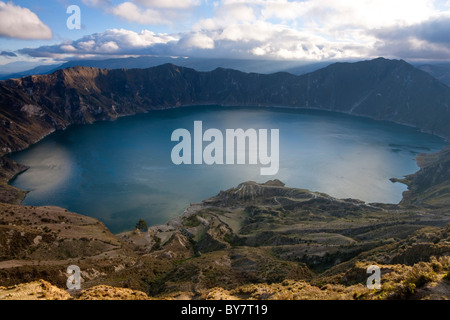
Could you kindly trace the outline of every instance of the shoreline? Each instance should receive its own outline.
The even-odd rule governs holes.
[[[19,166],[21,170],[14,172],[12,176],[7,179],[6,185],[11,188],[15,188],[22,192],[23,196],[18,204],[22,206],[28,192],[28,191],[17,188],[9,184],[21,174],[27,171],[29,168],[20,163],[18,163],[9,157],[9,155],[23,151],[38,143],[55,132],[66,130],[73,126],[82,125],[91,125],[100,122],[110,121],[111,122],[125,117],[136,116],[140,114],[148,114],[154,111],[163,111],[183,108],[206,107],[229,108],[237,108],[235,109],[246,108],[258,110],[259,108],[278,110],[293,110],[306,111],[311,110],[344,115],[352,117],[358,117],[373,120],[379,122],[385,122],[404,126],[416,129],[425,134],[430,134],[443,139],[445,143],[442,149],[437,151],[423,152],[419,153],[414,159],[419,169],[409,175],[417,173],[421,168],[418,158],[423,155],[428,155],[441,152],[443,150],[449,145],[449,138],[443,137],[423,130],[414,126],[393,121],[385,120],[363,115],[357,115],[345,112],[308,107],[308,108],[286,106],[266,105],[253,105],[241,106],[212,103],[205,103],[203,104],[191,104],[168,107],[164,107],[153,109],[140,113],[135,113],[120,115],[114,118],[95,121],[90,123],[78,124],[70,124],[61,129],[56,129],[46,134],[38,140],[30,144],[26,147],[20,150],[8,153],[8,154],[0,156],[0,158],[6,158]],[[398,205],[405,200],[405,193],[410,190],[405,177],[401,179],[397,178],[390,178],[389,180],[393,183],[403,183],[408,189],[402,192],[402,197],[399,202],[393,205]],[[128,232],[133,230],[129,230],[117,233],[117,234]],[[293,187],[297,189],[302,187]],[[2,198],[0,202],[4,202]],[[159,225],[151,226],[149,227],[154,227]],[[170,218],[167,222],[170,222]],[[180,217],[184,214],[182,213]]]
[[[119,114],[115,117],[98,120],[84,123],[71,123],[60,129],[54,128],[35,141],[30,143],[25,147],[13,151],[0,153],[0,158],[8,156],[12,154],[26,150],[33,145],[38,143],[50,135],[56,132],[65,130],[78,125],[91,125],[100,122],[112,122],[119,119],[154,112],[172,110],[184,108],[205,107],[232,108],[246,108],[258,110],[262,108],[267,109],[282,110],[317,111],[343,115],[360,118],[374,120],[374,121],[395,124],[415,129],[422,133],[432,135],[443,139],[445,143],[450,145],[450,137],[429,131],[409,123],[377,118],[372,116],[336,110],[327,109],[315,107],[305,107],[289,106],[266,104],[243,104],[239,105],[233,104],[225,104],[210,102],[203,102],[205,103],[183,104],[172,106],[162,106],[152,107],[142,112]]]

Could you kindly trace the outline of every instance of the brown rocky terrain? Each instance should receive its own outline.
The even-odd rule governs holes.
[[[150,227],[148,232],[134,231],[113,235],[100,223],[94,219],[67,212],[63,209],[47,207],[37,208],[6,204],[1,206],[3,258],[0,263],[1,285],[10,286],[43,279],[64,289],[66,279],[65,268],[71,264],[80,265],[82,272],[82,288],[86,293],[73,296],[69,299],[128,299],[153,297],[159,299],[417,299],[438,299],[449,298],[450,214],[448,207],[431,208],[408,204],[393,205],[371,204],[349,199],[339,200],[320,193],[285,187],[282,182],[275,180],[262,184],[247,182],[188,208],[184,214],[163,225]],[[366,269],[369,264],[378,264],[382,271],[382,290],[372,291],[365,287]],[[447,160],[447,152],[442,152],[427,163],[428,167],[441,167]],[[121,289],[116,288],[127,288],[144,292],[145,296]],[[408,179],[420,178],[420,171]],[[448,193],[439,197],[450,197]],[[35,288],[36,284],[27,284]]]
[[[106,286],[96,286],[72,295],[66,291],[55,286],[43,280],[7,287],[0,287],[0,300],[148,300],[149,298],[145,293],[129,289],[117,288]]]

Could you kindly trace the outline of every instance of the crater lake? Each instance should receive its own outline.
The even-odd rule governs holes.
[[[121,118],[112,122],[98,122],[94,124],[73,126],[64,131],[55,132],[26,150],[13,154],[11,159],[31,167],[10,182],[14,186],[29,192],[22,204],[37,206],[53,205],[96,218],[103,222],[115,233],[132,229],[139,219],[144,219],[149,226],[167,222],[170,218],[181,215],[188,206],[248,180],[263,182],[277,178],[288,186],[326,193],[337,198],[354,198],[369,202],[398,203],[407,187],[403,184],[390,182],[389,178],[401,178],[419,169],[414,159],[420,153],[439,151],[446,143],[442,138],[421,132],[417,129],[387,122],[323,111],[276,108],[250,108],[207,106],[199,106],[157,111]],[[171,159],[171,152],[176,143],[171,141],[172,132],[179,128],[193,129],[194,121],[202,121],[204,130],[214,128],[224,131],[228,129],[279,129],[279,172],[273,176],[260,176],[260,165],[174,165]]]

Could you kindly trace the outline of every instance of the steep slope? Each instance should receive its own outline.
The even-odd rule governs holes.
[[[415,205],[428,206],[432,208],[436,208],[448,209],[450,202],[450,148],[446,147],[438,153],[432,154],[424,154],[419,156],[417,160],[419,165],[421,168],[417,173],[408,176],[403,180],[409,187],[409,191],[404,193],[403,197],[402,204],[411,204]]]
[[[133,264],[137,261],[135,254],[100,222],[96,219],[69,212],[63,208],[53,207],[30,207],[0,203],[0,284],[8,286],[31,280],[37,280],[43,277],[54,284],[64,287],[67,278],[65,271],[70,264],[78,264],[83,271],[82,275],[85,281],[93,280],[103,275],[111,269],[120,268],[128,264]]]
[[[425,64],[427,65],[422,65],[416,66],[420,69],[430,74],[434,77],[442,82],[447,85],[450,86],[450,64]]]
[[[219,286],[227,290],[232,290],[246,284],[281,282],[286,279],[328,283],[334,282],[333,277],[353,268],[360,262],[383,264],[405,264],[410,265],[422,261],[429,261],[432,256],[449,256],[448,227],[444,226],[450,222],[450,213],[448,209],[438,211],[399,205],[368,204],[350,199],[339,200],[323,194],[299,189],[287,188],[278,180],[261,184],[247,182],[188,208],[182,216],[171,220],[166,225],[150,227],[146,237],[132,232],[120,234],[121,239],[133,245],[148,258],[175,262],[176,266],[157,279],[151,274],[147,283],[152,289],[151,294],[168,294],[175,291],[197,292]],[[122,281],[133,274],[143,275],[143,267],[148,273],[148,267],[141,266],[127,270],[111,279],[105,279],[108,284],[122,286]],[[366,279],[365,269],[359,275],[359,279]],[[341,284],[355,284],[354,278]]]

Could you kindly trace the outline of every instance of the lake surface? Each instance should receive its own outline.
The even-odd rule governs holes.
[[[399,203],[406,186],[388,180],[393,177],[401,178],[418,170],[414,158],[419,152],[435,152],[444,146],[445,141],[435,136],[422,133],[415,129],[390,123],[320,111],[283,109],[225,108],[211,106],[173,109],[121,118],[113,122],[99,122],[92,125],[73,126],[64,131],[54,133],[28,149],[13,155],[13,159],[30,167],[28,171],[18,176],[11,184],[29,192],[23,204],[28,205],[55,205],[102,220],[114,233],[132,229],[141,217],[150,225],[164,223],[172,217],[179,216],[190,203],[198,202],[247,180],[262,182],[276,178],[290,186],[324,192],[338,198],[356,198],[369,202]],[[170,152],[177,143],[171,141],[172,132],[179,128],[185,128],[192,132],[196,120],[203,120],[203,129],[216,128],[225,133],[225,129],[280,129],[280,168],[276,176],[260,176],[260,165],[173,165]]]

